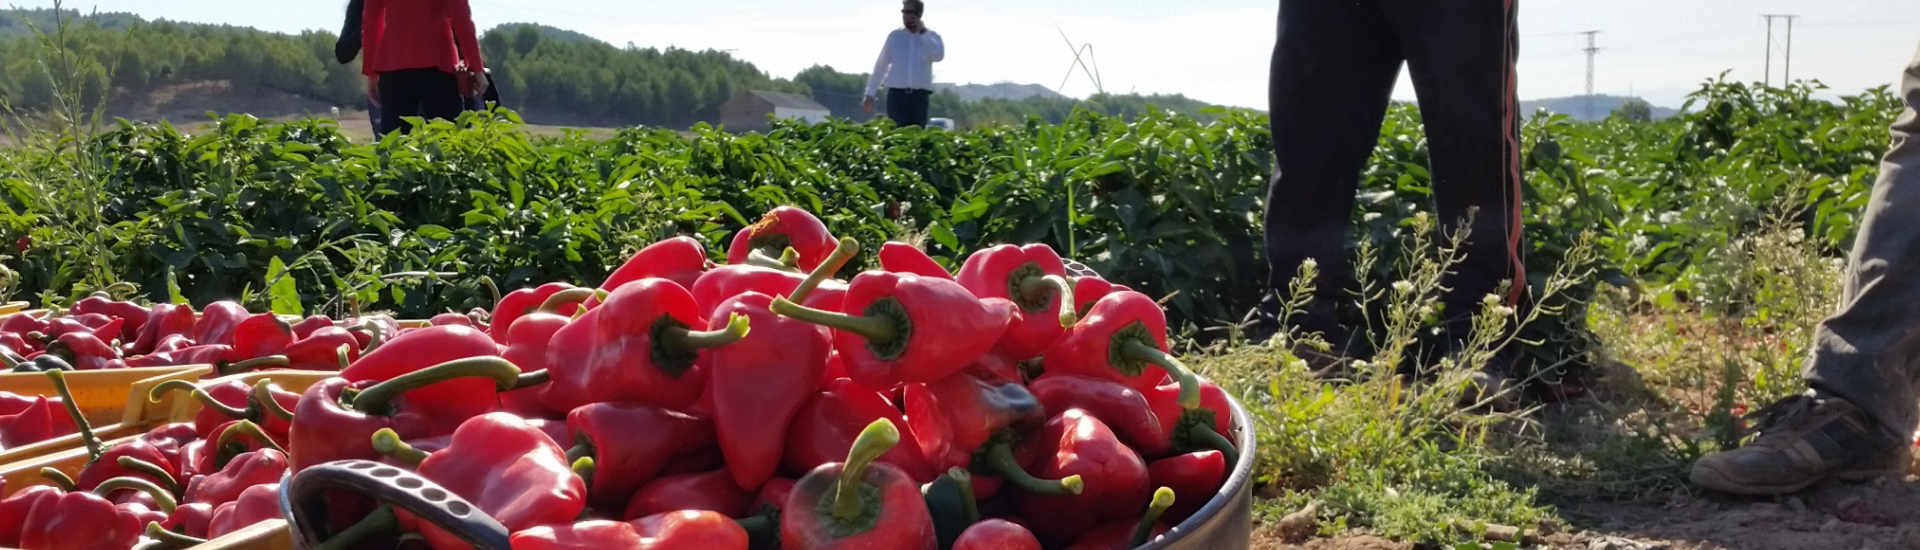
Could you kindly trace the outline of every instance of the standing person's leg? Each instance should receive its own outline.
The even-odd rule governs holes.
[[[421,116],[431,119],[456,120],[467,107],[466,99],[461,94],[457,75],[436,70],[422,72],[419,76],[418,89],[420,93]]]
[[[379,110],[380,122],[377,127],[382,134],[397,132],[410,132],[410,125],[402,118],[408,116],[418,116],[418,102],[414,87],[412,71],[403,70],[381,73],[379,80]]]
[[[884,97],[886,116],[895,123],[897,127],[904,127],[908,118],[907,110],[909,91],[897,88],[887,88]]]
[[[1355,196],[1362,168],[1378,141],[1379,131],[1403,58],[1396,38],[1387,28],[1375,0],[1281,0],[1277,38],[1270,69],[1270,118],[1275,165],[1265,212],[1265,250],[1270,267],[1270,289],[1284,297],[1301,264],[1310,260],[1318,264],[1320,274],[1304,319],[1289,319],[1290,327],[1308,333],[1317,332],[1340,349],[1349,344],[1350,333],[1339,325],[1335,309],[1352,287],[1351,262],[1345,245],[1353,225]],[[1308,360],[1315,370],[1331,366],[1341,351],[1331,356],[1316,355]]]
[[[369,97],[366,105],[370,126],[373,132],[376,136],[385,134],[382,126],[383,122],[381,110],[375,98]]]
[[[1428,141],[1435,208],[1443,237],[1452,235],[1470,220],[1464,258],[1441,283],[1450,290],[1442,298],[1446,336],[1456,345],[1468,338],[1485,296],[1496,293],[1506,305],[1519,307],[1526,280],[1522,257],[1518,106],[1515,91],[1515,62],[1517,58],[1516,0],[1386,0],[1389,19],[1403,42]],[[1503,375],[1511,365],[1495,364],[1488,368]],[[1504,281],[1512,285],[1503,293],[1499,287]]]
[[[1855,480],[1903,473],[1912,457],[1907,449],[1917,419],[1915,383],[1920,380],[1920,219],[1913,212],[1920,199],[1920,52],[1902,79],[1901,89],[1907,108],[1891,128],[1892,146],[1886,153],[1850,258],[1840,310],[1816,328],[1815,347],[1803,373],[1813,391],[1770,406],[1758,438],[1744,447],[1703,458],[1695,464],[1691,478],[1696,485],[1724,492],[1747,494],[1778,494],[1796,491],[1829,476]]]
[[[912,94],[912,98],[908,108],[908,125],[927,127],[930,122],[930,102],[933,92],[926,90],[914,90]]]

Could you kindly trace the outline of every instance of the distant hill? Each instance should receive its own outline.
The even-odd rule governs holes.
[[[523,28],[532,28],[539,34],[542,39],[572,44],[589,45],[597,44],[610,45],[604,41],[579,32],[533,23],[507,23],[496,26],[488,33],[496,31],[506,34],[512,34]]]
[[[1574,96],[1521,101],[1521,114],[1529,116],[1542,108],[1558,114],[1566,114],[1578,120],[1589,121],[1605,120],[1614,110],[1634,97],[1596,94],[1592,99],[1592,115],[1587,114],[1587,96]],[[1652,106],[1651,111],[1652,117],[1657,120],[1673,116],[1679,113],[1677,109],[1659,106]]]
[[[1017,84],[1009,82],[1001,82],[992,84],[970,84],[935,83],[936,92],[951,91],[967,102],[975,102],[985,99],[993,99],[1017,101],[1032,97],[1038,97],[1050,99],[1057,99],[1065,97],[1042,85],[1036,84]]]
[[[55,30],[55,12],[50,9],[10,9],[0,11],[0,39],[34,36],[33,28],[37,28],[44,32]],[[112,12],[85,15],[77,10],[64,10],[66,18],[77,21],[83,20],[98,23],[102,28],[110,30],[124,30],[145,21],[138,16],[130,13]]]

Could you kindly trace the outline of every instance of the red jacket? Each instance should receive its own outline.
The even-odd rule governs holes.
[[[453,74],[460,60],[465,59],[468,71],[481,72],[484,67],[468,0],[365,0],[362,20],[364,53],[362,74],[370,75],[408,69],[432,68]]]

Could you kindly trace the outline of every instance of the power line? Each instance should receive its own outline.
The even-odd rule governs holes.
[[[1774,51],[1773,40],[1774,36],[1773,23],[1776,18],[1782,19],[1786,22],[1785,59],[1785,71],[1783,86],[1791,81],[1790,73],[1791,67],[1791,40],[1793,23],[1800,17],[1796,15],[1775,14],[1761,14],[1767,24],[1767,41],[1765,62],[1766,66],[1763,72],[1763,85],[1770,85],[1771,58]]]
[[[1583,50],[1587,57],[1585,96],[1584,103],[1587,118],[1593,118],[1594,78],[1595,55],[1601,50],[1595,46],[1596,35],[1602,31],[1596,30],[1581,32],[1586,35],[1588,46]]]

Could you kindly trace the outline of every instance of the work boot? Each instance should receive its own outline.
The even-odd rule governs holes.
[[[1806,394],[1788,398],[1753,413],[1762,419],[1757,428],[1760,435],[1745,446],[1701,458],[1693,466],[1689,480],[1697,486],[1721,492],[1744,495],[1781,495],[1795,492],[1829,477],[1854,482],[1905,473],[1911,458],[1906,437],[1884,427],[1848,401],[1810,391]]]

